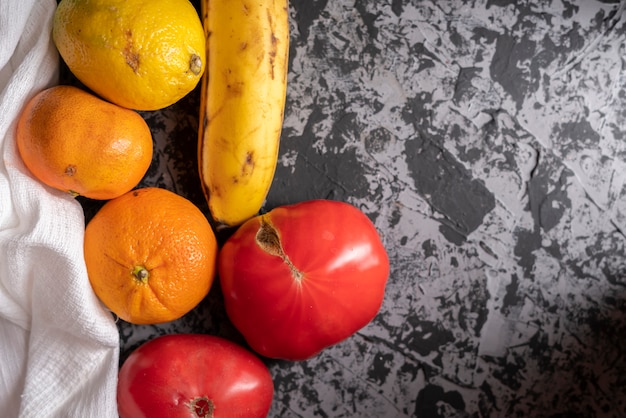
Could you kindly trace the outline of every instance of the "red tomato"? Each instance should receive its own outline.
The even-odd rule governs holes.
[[[170,334],[150,340],[131,353],[120,369],[117,391],[118,410],[121,418],[149,417],[186,418],[266,417],[270,408],[274,390],[271,376],[265,364],[251,352],[234,343],[219,337],[197,334]]]
[[[327,200],[313,200],[279,208],[245,222],[225,243],[218,256],[218,270],[228,316],[253,350],[266,357],[290,360],[304,360],[317,354],[325,348],[348,338],[371,321],[380,309],[389,272],[388,256],[375,227],[365,214],[350,204]]]

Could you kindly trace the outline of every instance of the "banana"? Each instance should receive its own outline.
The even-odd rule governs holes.
[[[224,227],[237,226],[258,213],[266,198],[273,179],[277,162],[286,98],[289,40],[288,0],[201,0],[201,11],[207,44],[207,68],[202,80],[198,145],[199,167],[202,186],[213,220]]]

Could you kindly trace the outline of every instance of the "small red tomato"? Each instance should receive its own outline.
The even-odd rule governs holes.
[[[121,418],[149,417],[154,418],[191,418],[266,417],[270,409],[274,391],[272,378],[265,364],[251,352],[232,342],[219,337],[197,334],[170,334],[150,340],[131,353],[120,369],[117,391],[118,412]]]
[[[371,321],[380,310],[389,273],[388,256],[375,227],[365,214],[350,204],[327,200],[312,200],[288,206],[279,207],[267,213],[248,220],[226,241],[218,256],[218,270],[228,316],[253,350],[263,356],[288,360],[304,360],[317,354],[325,348],[348,338]]]

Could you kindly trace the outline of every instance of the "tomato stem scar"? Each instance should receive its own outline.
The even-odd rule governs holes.
[[[212,400],[205,396],[195,398],[190,402],[189,407],[194,416],[205,418],[212,418],[214,415],[215,405]]]
[[[297,282],[301,282],[303,278],[303,273],[296,268],[283,250],[281,240],[278,232],[274,226],[266,220],[266,216],[262,216],[260,227],[255,237],[255,241],[260,248],[269,254],[280,257],[287,265],[289,267],[294,278]]]

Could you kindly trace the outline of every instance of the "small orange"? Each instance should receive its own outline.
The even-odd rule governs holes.
[[[217,241],[210,224],[200,209],[187,199],[173,192],[155,187],[146,187],[131,191],[104,204],[88,224],[85,231],[84,244],[84,253],[88,276],[94,291],[106,307],[123,320],[136,324],[156,324],[178,319],[190,311],[208,294],[215,277],[217,252]]]
[[[149,168],[152,159],[153,147],[151,131],[142,116],[137,112],[109,103],[80,88],[71,86],[54,86],[38,93],[28,102],[18,118],[16,136],[18,150],[26,166],[37,179],[54,188],[94,199],[112,199],[130,190],[139,183]]]

